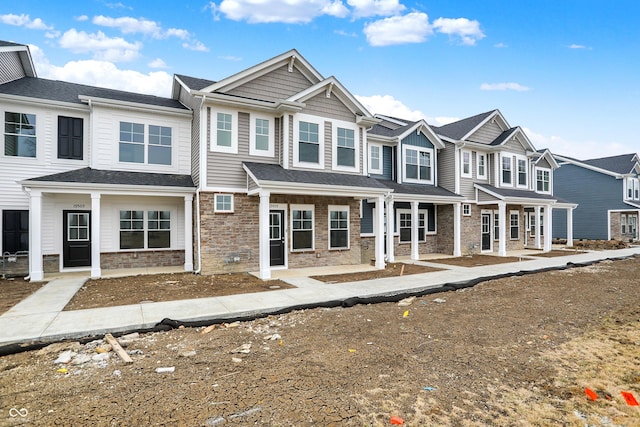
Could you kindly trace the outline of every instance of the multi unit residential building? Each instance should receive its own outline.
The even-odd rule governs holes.
[[[324,77],[295,49],[218,81],[175,74],[170,99],[37,78],[27,46],[0,42],[0,96],[5,127],[0,169],[0,204],[2,211],[2,252],[29,251],[29,277],[40,281],[47,272],[86,270],[98,278],[103,269],[170,266],[205,274],[252,271],[267,280],[276,269],[373,263],[378,269],[402,256],[416,260],[433,253],[458,255],[483,252],[505,256],[508,251],[529,248],[551,250],[551,230],[556,222],[572,223],[576,204],[560,198],[555,190],[559,161],[547,150],[537,151],[520,127],[511,127],[498,109],[435,128],[426,122],[372,114],[334,77]],[[632,198],[639,189],[631,180]]]
[[[554,219],[553,237],[564,238],[568,232],[573,232],[573,237],[582,239],[638,241],[639,237],[638,228],[638,219],[640,212],[640,159],[636,153],[585,160],[580,160],[562,155],[554,155],[560,167],[556,172],[556,178],[554,186],[555,193],[578,203],[572,224],[567,224],[563,218]]]

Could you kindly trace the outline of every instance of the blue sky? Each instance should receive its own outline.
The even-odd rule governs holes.
[[[424,0],[419,2],[395,0],[235,0],[200,1],[132,0],[38,1],[25,0],[0,4],[0,39],[30,45],[39,77],[169,96],[173,73],[219,80],[295,47],[321,74],[338,78],[372,112],[412,119],[424,118],[436,125],[499,108],[511,126],[522,126],[536,147],[583,159],[640,151],[634,127],[640,113],[640,0],[491,0],[475,1]]]

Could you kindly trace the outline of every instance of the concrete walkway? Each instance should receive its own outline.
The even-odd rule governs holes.
[[[281,279],[297,287],[273,291],[196,299],[158,302],[70,311],[61,311],[87,279],[83,278],[62,278],[53,280],[0,317],[0,347],[21,343],[59,340],[150,328],[166,318],[182,321],[210,321],[257,316],[284,310],[296,306],[321,304],[333,301],[342,301],[352,298],[368,298],[416,293],[430,289],[440,288],[448,284],[463,283],[479,278],[489,279],[493,277],[564,267],[569,263],[580,264],[626,257],[640,254],[640,246],[628,249],[580,253],[559,257],[529,257],[517,262],[467,268],[455,267],[422,261],[416,263],[444,268],[445,270],[406,276],[336,284],[328,284],[306,277],[285,277]]]

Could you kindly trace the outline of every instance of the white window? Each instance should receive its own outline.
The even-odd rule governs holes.
[[[471,178],[472,176],[472,170],[471,151],[466,150],[462,150],[461,153],[461,174],[463,177],[467,177]]]
[[[170,248],[171,244],[171,212],[162,210],[151,210],[147,211],[139,210],[120,210],[120,249],[126,250],[131,249],[147,249]]]
[[[255,156],[273,157],[274,155],[275,128],[274,119],[267,116],[257,115],[251,114],[250,123],[250,155]]]
[[[637,178],[636,177],[633,181],[634,191],[634,200],[640,200],[640,180]]]
[[[471,214],[471,205],[469,204],[462,204],[462,212],[463,216],[470,216]]]
[[[360,161],[359,127],[353,123],[338,121],[332,121],[332,166],[334,170],[339,170],[356,172],[359,171]]]
[[[512,157],[508,155],[501,155],[501,184],[507,186],[512,186]]]
[[[477,178],[480,179],[487,179],[486,155],[487,154],[481,153],[476,153],[477,169]]]
[[[297,251],[314,250],[314,205],[291,205],[291,233],[292,251]]]
[[[369,173],[373,174],[377,174],[379,175],[383,174],[382,157],[382,146],[373,144],[369,144]]]
[[[499,215],[499,210],[495,210],[494,212],[493,219],[494,219],[493,224],[493,230],[494,228],[493,236],[495,241],[498,241],[500,237]]]
[[[211,151],[231,153],[236,154],[238,147],[238,135],[237,127],[238,117],[237,112],[229,110],[215,110],[211,112]]]
[[[621,214],[621,234],[626,234],[627,217],[626,214]]]
[[[162,126],[128,122],[120,122],[119,127],[119,161],[127,163],[140,163],[164,165],[171,165],[172,161],[172,128]]]
[[[4,156],[31,157],[36,157],[36,118],[35,114],[26,114],[10,112],[5,112],[4,150]]]
[[[349,249],[349,206],[328,206],[329,222],[329,249]]]
[[[230,213],[234,212],[234,202],[232,194],[215,194],[214,199],[214,212],[221,213]]]
[[[429,149],[410,146],[403,146],[404,160],[404,182],[427,183],[433,183],[433,171],[432,164],[433,150]]]
[[[399,242],[404,243],[411,242],[412,216],[410,210],[402,209],[398,209],[397,214],[397,221],[399,236]],[[426,239],[426,224],[427,212],[421,209],[418,213],[418,241],[423,243]]]
[[[301,114],[295,115],[294,126],[294,144],[293,146],[294,166],[320,169],[324,169],[324,122],[317,117]]]
[[[528,169],[527,160],[519,158],[517,159],[518,173],[518,177],[517,186],[524,188],[528,186]]]
[[[550,193],[550,169],[536,169],[536,191],[542,193]]]
[[[520,236],[520,220],[519,211],[510,211],[510,239],[513,240],[519,240]]]

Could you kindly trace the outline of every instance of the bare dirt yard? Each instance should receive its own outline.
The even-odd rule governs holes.
[[[42,287],[45,283],[41,282],[30,282],[20,278],[10,278],[8,279],[0,279],[0,295],[2,296],[0,299],[0,315],[2,315],[12,307]]]
[[[134,363],[126,364],[101,341],[76,343],[68,342],[0,358],[0,425],[86,426],[159,425],[166,426],[387,426],[398,417],[408,426],[640,426],[640,408],[627,405],[620,392],[626,391],[640,401],[640,257],[616,261],[606,261],[589,266],[488,281],[471,288],[420,297],[401,303],[385,303],[338,308],[317,308],[209,328],[186,328],[119,338]],[[587,387],[597,395],[594,402],[584,393]]]

